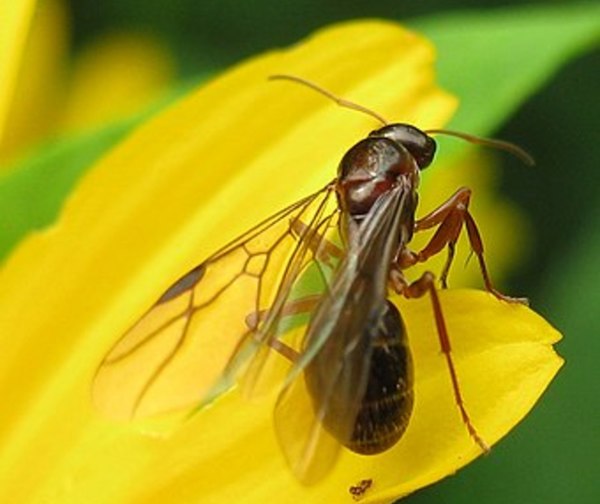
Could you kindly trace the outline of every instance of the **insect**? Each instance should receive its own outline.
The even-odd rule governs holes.
[[[276,432],[289,466],[301,481],[312,484],[330,471],[342,446],[360,454],[378,454],[390,448],[401,438],[408,425],[413,405],[413,370],[406,329],[398,308],[387,298],[390,290],[409,298],[430,296],[440,343],[452,381],[456,403],[469,434],[484,452],[488,450],[464,407],[445,322],[432,273],[428,272],[412,283],[405,278],[405,270],[447,249],[448,257],[439,279],[444,287],[453,258],[455,244],[464,227],[488,290],[501,300],[514,301],[494,289],[487,270],[480,233],[468,209],[471,192],[464,187],[433,211],[416,221],[420,172],[432,163],[437,146],[431,134],[442,133],[507,150],[530,162],[531,158],[515,145],[444,130],[422,131],[410,124],[391,124],[370,110],[335,96],[311,82],[294,76],[281,75],[270,78],[297,82],[328,96],[339,104],[372,115],[384,124],[344,153],[336,177],[323,188],[270,217],[230,243],[174,282],[145,314],[123,336],[100,362],[93,385],[93,398],[99,408],[118,418],[142,418],[181,408],[196,411],[237,382],[249,393],[271,382],[281,386],[274,412]],[[437,227],[429,243],[419,252],[408,248],[414,233]]]
[[[372,479],[364,479],[360,481],[355,485],[354,485],[349,488],[349,492],[352,496],[355,501],[359,501],[364,497],[366,493],[371,487],[373,483]]]

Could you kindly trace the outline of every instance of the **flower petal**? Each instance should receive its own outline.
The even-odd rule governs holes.
[[[22,58],[25,43],[29,29],[30,23],[36,4],[35,0],[18,0],[11,2],[3,3],[2,26],[0,34],[0,141],[2,141],[6,121],[11,101],[13,97],[16,82]]]
[[[82,129],[120,119],[140,110],[157,99],[166,89],[173,76],[174,65],[171,56],[159,40],[147,35],[131,33],[114,33],[98,39],[81,53],[75,62],[70,85],[70,92],[64,105],[61,121],[63,130]]]

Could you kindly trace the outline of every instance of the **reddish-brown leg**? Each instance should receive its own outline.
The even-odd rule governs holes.
[[[420,252],[414,252],[407,249],[401,250],[396,260],[399,267],[404,269],[419,262],[423,262],[447,247],[448,256],[440,277],[440,281],[443,288],[447,288],[447,277],[454,258],[455,246],[463,226],[463,213],[467,208],[471,192],[468,188],[461,188],[441,205],[415,223],[415,231],[420,231],[438,226],[437,230],[426,246]]]
[[[280,314],[283,317],[312,312],[321,298],[321,295],[311,295],[296,300],[288,301],[283,307]],[[299,355],[297,351],[282,341],[277,339],[272,339],[266,343],[273,349],[292,362],[296,361]],[[265,320],[270,310],[262,310],[257,313],[254,312],[246,316],[245,323],[249,330],[254,331],[260,322]]]
[[[478,260],[481,273],[487,290],[493,294],[498,298],[510,302],[516,302],[528,305],[528,298],[519,298],[507,296],[501,293],[493,287],[483,255],[483,244],[480,233],[475,221],[469,212],[467,210],[464,215],[466,229],[472,249]]]
[[[451,345],[442,310],[438,295],[435,287],[434,276],[431,272],[426,272],[417,280],[409,284],[405,280],[401,272],[396,270],[392,276],[392,282],[396,291],[400,294],[407,298],[420,298],[429,293],[431,299],[435,322],[442,353],[444,354],[448,369],[451,379],[455,400],[460,412],[463,421],[470,435],[480,448],[487,453],[490,449],[486,442],[480,435],[472,422],[465,406],[463,398],[461,393],[457,374],[452,357]]]
[[[318,260],[331,267],[333,264],[333,259],[340,260],[344,257],[344,251],[336,245],[316,232],[308,244],[308,246]],[[290,221],[290,228],[294,236],[298,237],[301,236],[309,230],[305,223],[298,219],[294,219]]]
[[[471,193],[470,189],[463,187],[454,193],[448,200],[415,223],[415,232],[438,226],[432,238],[420,252],[402,251],[397,261],[400,268],[405,268],[417,263],[423,262],[448,247],[448,258],[441,274],[441,285],[446,288],[448,274],[454,255],[455,246],[464,224],[472,251],[476,255],[486,289],[500,299],[511,302],[527,303],[527,299],[509,297],[496,290],[492,283],[484,257],[483,241],[474,219],[468,210]]]
[[[308,243],[308,246],[317,260],[333,268],[333,259],[339,260],[343,257],[343,251],[333,243],[326,239],[320,234],[315,232]],[[312,312],[321,298],[321,295],[310,295],[299,299],[288,301],[284,304],[279,315],[283,317]],[[266,343],[273,349],[292,362],[298,359],[298,352],[287,344],[274,338]],[[266,309],[248,314],[245,319],[245,324],[252,333],[257,330],[259,324],[267,318],[270,310]],[[301,236],[309,231],[308,227],[299,219],[294,219],[290,221],[290,229],[293,235],[297,238]]]
[[[442,223],[446,219],[447,215],[453,211],[457,207],[461,205],[468,207],[471,195],[471,190],[466,187],[461,187],[450,197],[436,208],[415,222],[415,231],[420,231],[434,227]]]

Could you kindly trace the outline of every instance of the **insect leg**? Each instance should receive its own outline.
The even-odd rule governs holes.
[[[292,234],[297,241],[306,240],[305,246],[311,251],[314,258],[330,267],[333,267],[334,259],[338,261],[343,258],[343,250],[333,243],[325,238],[325,231],[330,219],[324,219],[319,227],[326,227],[322,229],[313,229],[297,217],[290,220],[289,226]],[[298,299],[287,301],[281,308],[277,315],[284,317],[311,312],[315,308],[322,296],[318,295],[308,295]],[[287,344],[275,338],[270,338],[266,343],[273,349],[292,362],[297,360],[298,352]],[[266,320],[272,312],[268,309],[254,311],[245,317],[245,325],[254,333],[262,322]]]
[[[510,302],[518,302],[527,304],[527,300],[523,298],[515,298],[504,295],[493,287],[484,257],[484,250],[482,238],[475,221],[468,209],[471,193],[470,188],[462,187],[455,192],[450,198],[438,207],[415,223],[415,232],[439,226],[427,245],[420,252],[404,252],[400,266],[404,268],[416,263],[425,261],[432,256],[440,252],[444,247],[448,246],[448,258],[442,272],[440,280],[443,287],[447,287],[447,277],[454,255],[455,246],[464,223],[466,229],[470,245],[477,258],[484,283],[487,290],[499,299]]]
[[[395,278],[395,288],[400,289],[398,292],[407,298],[419,298],[429,293],[432,302],[433,312],[442,353],[444,354],[451,380],[456,403],[459,409],[463,421],[470,435],[485,454],[491,449],[477,431],[471,420],[464,403],[460,388],[457,374],[452,357],[450,340],[438,295],[435,287],[434,276],[431,272],[425,272],[419,279],[409,284],[405,282],[402,286],[402,276],[400,275]]]
[[[450,212],[461,205],[467,208],[471,197],[471,190],[466,187],[461,187],[448,199],[430,212],[415,222],[415,231],[420,231],[432,228],[442,223],[446,218]]]
[[[467,232],[472,249],[478,260],[482,276],[487,290],[493,294],[498,298],[510,302],[517,302],[527,305],[528,301],[527,298],[518,298],[507,296],[501,293],[494,288],[491,281],[483,255],[483,246],[482,239],[475,221],[469,212],[465,209],[464,216],[464,220]]]
[[[443,288],[447,288],[447,278],[455,253],[455,246],[463,226],[464,220],[463,213],[466,211],[471,191],[467,188],[461,188],[444,203],[415,223],[415,232],[439,226],[431,239],[421,251],[414,252],[404,248],[400,250],[397,262],[400,268],[404,269],[418,263],[423,262],[442,251],[447,246],[448,256],[440,277],[440,281]]]
[[[325,230],[320,230],[320,232],[311,237],[308,246],[316,259],[330,267],[333,267],[333,259],[338,261],[342,259],[344,254],[343,250],[332,242],[323,237]],[[309,228],[304,222],[297,218],[290,221],[290,228],[294,236],[299,239],[311,230]]]
[[[455,250],[456,246],[454,241],[449,241],[447,249],[448,253],[447,259],[440,275],[440,281],[442,288],[446,289],[448,288],[447,281],[448,274],[455,255]]]
[[[321,295],[310,295],[295,300],[289,301],[282,308],[280,315],[283,317],[312,312],[321,298]],[[297,351],[285,343],[277,339],[273,338],[268,341],[269,346],[291,362],[295,362],[299,355]],[[267,318],[270,310],[261,310],[258,312],[254,312],[246,316],[245,323],[249,330],[254,330],[263,321]]]

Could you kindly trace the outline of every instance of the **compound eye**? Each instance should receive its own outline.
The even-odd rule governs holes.
[[[436,150],[436,143],[434,139],[421,130],[409,124],[399,123],[385,126],[370,133],[369,136],[374,137],[385,137],[401,145],[407,149],[413,157],[421,170],[427,167],[432,163]]]
[[[435,140],[431,137],[425,134],[425,138],[423,144],[418,146],[411,147],[407,145],[407,149],[412,153],[415,158],[420,169],[422,170],[428,167],[432,162],[434,158],[437,147]]]

